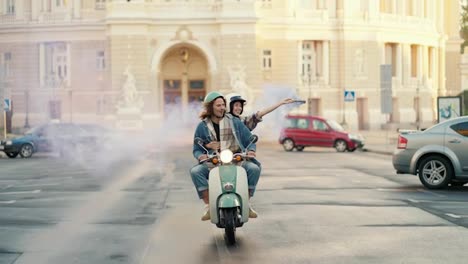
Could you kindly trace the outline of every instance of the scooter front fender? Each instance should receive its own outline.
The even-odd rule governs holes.
[[[239,207],[241,206],[241,202],[238,196],[234,193],[228,193],[221,195],[218,201],[218,208],[230,208]]]

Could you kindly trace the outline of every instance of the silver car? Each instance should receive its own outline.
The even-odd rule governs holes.
[[[433,126],[424,131],[414,131],[400,132],[397,149],[393,152],[393,165],[398,174],[409,174],[418,175],[420,180],[424,186],[430,189],[439,189],[447,187],[449,183],[453,186],[461,186],[468,183],[468,116],[464,116],[448,120]]]

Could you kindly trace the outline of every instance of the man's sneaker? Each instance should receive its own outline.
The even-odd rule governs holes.
[[[210,214],[209,205],[205,205],[205,211],[201,218],[202,221],[206,221],[211,219]]]
[[[249,206],[249,218],[257,218],[258,216],[257,212],[251,207],[253,206]]]

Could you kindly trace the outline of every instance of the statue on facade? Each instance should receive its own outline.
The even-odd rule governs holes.
[[[246,97],[247,100],[251,100],[253,99],[252,94],[252,92],[250,88],[247,84],[245,80],[246,79],[246,75],[245,71],[246,67],[238,65],[239,66],[232,66],[228,67],[228,70],[230,79],[230,83],[231,89],[235,92],[240,94]]]
[[[141,109],[143,106],[143,102],[142,97],[138,96],[137,91],[135,79],[133,74],[132,74],[129,66],[128,65],[124,72],[125,80],[124,84],[123,84],[121,96],[117,106],[119,109],[130,108],[136,108]]]

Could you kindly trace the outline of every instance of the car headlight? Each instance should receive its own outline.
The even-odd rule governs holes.
[[[349,134],[349,138],[353,140],[363,141],[363,136],[359,134]]]
[[[12,141],[10,140],[8,141],[6,141],[6,145],[12,145]]]
[[[221,151],[220,156],[221,161],[224,163],[230,163],[232,161],[233,157],[233,152],[228,149]]]

